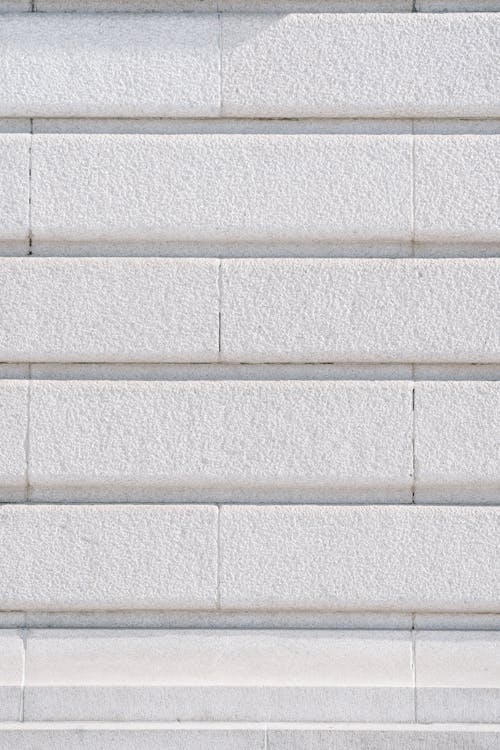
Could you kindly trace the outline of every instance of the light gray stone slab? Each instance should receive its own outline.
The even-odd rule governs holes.
[[[38,722],[27,722],[23,724],[3,724],[0,728],[0,750],[63,750],[136,750],[200,750],[204,748],[211,750],[265,750],[265,730],[263,726],[252,726],[208,724],[142,723],[137,722],[119,723],[80,722],[76,723]]]
[[[42,631],[31,631],[28,641],[24,714],[26,720],[193,721],[319,721],[327,719],[375,721],[409,721],[413,715],[412,645],[409,631],[222,630],[116,631]]]
[[[0,610],[60,611],[142,609],[215,609],[217,598],[217,508],[203,506],[71,506],[0,506]]]
[[[219,25],[216,14],[81,14],[30,13],[9,15],[2,18],[0,25],[0,67],[2,71],[2,97],[0,101],[0,117],[106,117],[217,116],[220,110],[219,53],[218,43]]]
[[[479,722],[500,723],[500,633],[489,631],[456,631],[416,632],[417,720],[423,722]]]
[[[20,634],[14,630],[0,630],[0,722],[15,721],[19,720],[21,704],[21,689],[24,665],[24,645]]]
[[[278,609],[380,610],[422,612],[487,612],[496,610],[500,593],[500,560],[498,554],[498,539],[500,531],[500,508],[480,508],[404,506],[373,507],[289,506],[225,506],[221,508],[220,531],[221,546],[220,573],[221,602],[222,608],[267,610]]]
[[[500,135],[428,135],[415,137],[415,240],[420,241],[498,242],[500,238],[500,225],[498,218],[500,211]]]
[[[30,458],[30,498],[43,501],[94,500],[169,502],[176,500],[222,502],[266,500],[272,501],[403,502],[411,502],[412,387],[408,382],[221,381],[217,382],[31,381]]]
[[[411,239],[412,136],[290,135],[107,135],[33,135],[31,215],[34,241],[92,240],[97,241],[203,241],[293,241],[346,240],[395,241]]]
[[[255,260],[223,260],[222,267],[221,355],[225,361],[307,362],[493,362],[500,359],[500,332],[495,311],[500,294],[500,261],[496,259],[439,260],[299,259],[259,259]]]
[[[418,382],[415,387],[415,463],[416,475],[415,498],[418,503],[488,503],[497,504],[500,497],[500,472],[499,449],[500,421],[500,384],[496,382]]]
[[[385,725],[375,727],[358,725],[353,727],[332,726],[328,727],[300,726],[279,729],[269,727],[267,750],[337,750],[411,750],[475,750],[496,750],[500,737],[499,726],[463,725],[437,725],[429,726],[412,724],[407,726]]]
[[[28,432],[28,382],[21,380],[8,380],[0,379],[0,501],[6,502],[23,500],[26,496],[27,466],[26,441]],[[17,378],[22,374],[17,367],[2,366],[2,376]]]
[[[17,133],[0,133],[0,241],[18,241],[27,240],[29,233],[29,212],[30,192],[29,188],[30,172],[30,135]],[[0,28],[3,23],[3,15],[0,19]]]
[[[500,62],[496,51],[500,42],[500,20],[495,14],[459,15],[445,16],[437,14],[419,15],[408,13],[393,15],[383,13],[351,14],[302,14],[290,12],[282,15],[261,14],[222,15],[223,114],[227,116],[278,117],[336,116],[341,117],[407,117],[498,117],[500,101]]]
[[[218,261],[203,259],[41,259],[27,258],[23,259],[0,259],[0,360],[40,362],[157,361],[192,362],[215,361],[218,357]]]

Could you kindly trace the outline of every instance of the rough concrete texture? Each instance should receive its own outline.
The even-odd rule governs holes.
[[[45,259],[4,259],[0,265],[0,281],[3,290],[0,299],[0,359],[10,361],[46,362],[153,361],[193,362],[214,361],[218,355],[218,261],[203,259]]]
[[[417,384],[415,390],[415,501],[432,503],[487,502],[497,504],[500,496],[500,464],[498,458],[498,438],[500,430],[500,384],[496,382],[423,382]]]
[[[28,392],[29,386],[27,381],[1,380],[0,386],[0,500],[5,501],[23,500],[26,495],[27,461],[26,457],[25,444],[28,426]]]
[[[440,260],[276,259],[227,260],[222,263],[222,293],[221,346],[222,358],[227,361],[370,362],[495,361],[500,355],[500,328],[493,312],[500,293],[499,260]]]
[[[498,219],[500,208],[500,135],[483,136],[460,135],[456,136],[415,136],[415,239],[422,241],[444,241],[449,240],[498,242],[500,238],[500,226]]]
[[[267,240],[358,240],[362,237],[388,240],[411,239],[411,175],[412,141],[410,136],[347,136],[214,135],[34,135],[32,151],[32,231],[35,240],[177,240],[252,241]]]
[[[222,17],[223,114],[227,116],[270,117],[392,117],[396,111],[400,117],[498,117],[500,98],[500,61],[495,51],[500,43],[500,21],[494,14],[446,15],[382,14],[290,14],[228,15]]]
[[[212,507],[154,506],[24,506],[0,507],[0,532],[2,555],[0,562],[0,601],[3,610],[162,609],[209,609],[217,606],[217,509]]]
[[[500,0],[0,0],[0,750],[498,750],[500,743],[499,649],[500,539],[498,258],[500,253],[500,13]]]
[[[224,501],[266,499],[317,501],[318,497],[341,501],[410,502],[412,481],[412,389],[409,383],[379,382],[320,382],[302,381],[250,382],[246,381],[188,382],[32,381],[31,396],[29,480],[32,500],[94,499],[143,500],[202,499]]]
[[[27,240],[29,232],[29,194],[30,135],[24,134],[0,133],[0,240]]]
[[[301,609],[441,611],[484,612],[494,611],[499,594],[500,566],[497,549],[500,526],[499,508],[413,507],[359,507],[291,506],[285,507],[229,506],[221,508],[220,532],[221,544],[220,575],[221,605],[229,609]]]
[[[67,15],[36,13],[6,16],[0,25],[0,62],[3,78],[0,117],[101,117],[216,116],[219,112],[219,52],[218,47],[219,25],[215,14],[148,15],[144,14],[75,14]]]

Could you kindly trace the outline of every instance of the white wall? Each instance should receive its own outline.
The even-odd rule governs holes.
[[[500,2],[494,0],[22,0],[2,0],[0,12],[0,749],[289,750],[496,749],[500,739],[500,387],[499,263],[500,239]]]

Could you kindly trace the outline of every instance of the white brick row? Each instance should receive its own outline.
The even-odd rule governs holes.
[[[56,723],[58,722],[34,723],[14,723],[0,725],[0,750],[72,750],[200,750],[204,747],[208,750],[265,750],[266,735],[265,726],[216,724],[204,722],[198,724],[175,722],[168,723],[108,722],[104,723],[94,722]],[[490,743],[499,737],[495,731],[488,734],[490,745],[468,745],[467,750],[489,750],[495,746]],[[482,731],[480,727],[459,733],[472,741],[476,734]]]
[[[337,750],[421,750],[425,747],[436,750],[497,750],[500,739],[500,730],[496,725],[470,724],[432,726],[412,724],[309,724],[297,723],[293,725],[235,724],[230,725],[206,722],[201,724],[183,723],[116,723],[83,722],[69,723],[46,722],[42,723],[5,723],[0,728],[0,750],[61,750],[109,750],[116,747],[122,750],[199,750],[204,747],[213,750],[305,750],[328,750],[333,747]]]
[[[500,355],[500,335],[495,315],[499,292],[499,261],[495,259],[469,260],[347,260],[335,259],[225,260],[221,262],[221,305],[219,301],[219,261],[203,259],[0,259],[0,362],[216,362],[414,362],[496,362]],[[219,308],[221,337],[219,356]]]
[[[500,135],[415,136],[415,177],[412,166],[413,137],[408,135],[44,135],[34,135],[32,147],[31,227],[34,239],[45,241],[306,241],[496,241],[500,239],[499,209]]]
[[[225,116],[276,117],[386,117],[494,117],[499,115],[500,61],[496,51],[500,42],[500,19],[494,14],[414,15],[364,14],[290,14],[283,15],[222,15],[223,73],[222,104]]]
[[[447,724],[439,726],[435,725],[415,724],[404,726],[394,724],[374,727],[369,725],[353,727],[310,725],[304,727],[299,724],[294,727],[271,729],[268,732],[267,750],[331,750],[368,750],[421,750],[425,747],[434,750],[497,750],[500,739],[500,731],[497,725],[457,725]]]
[[[137,362],[166,361],[175,362],[197,362],[216,361],[218,357],[218,296],[218,260],[162,259],[12,259],[0,259],[0,361],[22,361],[95,362],[102,361]]]
[[[5,505],[0,508],[0,609],[8,610],[176,609],[212,609],[217,604],[217,508],[204,506],[53,506]]]
[[[0,20],[0,67],[3,73],[0,117],[150,117],[217,116],[221,111],[226,116],[273,117],[472,117],[497,117],[500,110],[500,64],[495,50],[500,42],[500,21],[495,14],[352,14],[256,13],[223,15],[220,24],[216,12],[196,14],[78,15],[41,14],[5,15]],[[251,8],[253,4],[233,2],[232,9]],[[49,7],[71,8],[74,3],[51,3]],[[218,8],[212,3],[212,11],[231,9],[231,1]],[[153,9],[166,9],[157,1]]]
[[[26,720],[124,720],[289,721],[311,720],[410,721],[413,717],[413,692],[411,662],[411,638],[408,632],[382,631],[358,634],[347,631],[178,631],[118,633],[112,631],[34,632],[27,643],[24,714]]]
[[[500,519],[499,508],[478,508],[405,506],[221,506],[218,555],[216,506],[126,505],[10,505],[0,508],[0,609],[7,611],[63,611],[213,609],[251,611],[315,610],[319,611],[494,612],[500,592],[500,571],[497,551]]]
[[[31,383],[29,447],[29,481],[31,498],[41,500],[182,500],[251,501],[256,499],[409,502],[411,498],[412,472],[412,384],[389,382],[245,382],[241,381],[201,382],[58,382],[40,381]]]
[[[494,362],[500,357],[500,332],[495,314],[500,294],[500,264],[498,260],[358,260],[354,259],[262,260],[226,260],[222,264],[221,356],[224,361],[269,362],[420,362]]]
[[[319,136],[213,135],[39,135],[32,138],[32,234],[38,240],[214,240],[218,241],[259,240],[356,239],[363,238],[403,239],[411,236],[411,165],[412,141],[410,136]]]
[[[220,606],[230,609],[302,609],[431,611],[484,612],[495,611],[500,593],[500,562],[498,554],[498,536],[500,532],[500,508],[485,508],[377,506],[348,507],[316,506],[224,506],[221,510]]]
[[[405,135],[54,135],[0,134],[0,209],[0,240],[26,240],[30,232],[35,240],[48,241],[298,241],[462,241],[491,242],[499,240],[500,189],[498,179],[500,160],[500,135],[415,136],[415,176],[412,169],[413,137]]]
[[[4,500],[20,500],[28,493],[31,499],[46,501],[85,500],[158,501],[254,501],[411,502],[412,491],[417,502],[496,502],[500,485],[497,445],[500,389],[497,383],[485,381],[440,382],[295,380],[147,381],[4,381],[0,383],[1,438],[0,485]]]
[[[3,83],[0,116],[101,117],[218,116],[220,109],[219,22],[216,14],[193,14],[153,15],[141,13],[118,15],[75,15],[13,14],[0,17],[0,65]]]
[[[24,643],[19,633],[7,630],[0,634],[2,714],[4,721],[15,721],[19,715],[22,685],[23,719],[28,722],[165,722],[169,721],[240,722],[295,722],[339,722],[346,722],[449,723],[494,723],[500,721],[500,640],[498,632],[326,630],[42,630],[29,630]],[[284,735],[275,737],[278,749],[287,734],[295,747],[293,733],[283,727]]]

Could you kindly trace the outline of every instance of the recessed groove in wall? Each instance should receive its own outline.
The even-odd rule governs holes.
[[[208,610],[204,611],[148,610],[116,611],[48,612],[37,611],[15,612],[0,612],[0,628],[24,627],[43,628],[166,628],[185,629],[224,628],[235,629],[269,628],[292,629],[312,628],[319,629],[390,629],[408,629],[411,624],[411,615],[397,612],[338,612],[310,611],[240,612]]]
[[[31,133],[31,121],[29,117],[24,118],[0,118],[0,133]]]
[[[500,10],[500,4],[499,0],[416,0],[415,4],[417,12],[494,12]]]
[[[398,12],[411,11],[413,0],[35,0],[32,8],[32,0],[3,0],[0,4],[0,11],[7,10],[46,12],[210,12],[225,11],[242,12],[246,11],[257,12]]]
[[[487,135],[500,133],[500,118],[466,119],[438,118],[434,119],[384,118],[282,118],[278,119],[256,118],[221,118],[88,118],[33,118],[33,133],[38,134],[70,134],[74,133],[93,134],[357,134],[439,134],[482,134]],[[0,120],[0,132],[8,132],[9,120]],[[23,120],[16,120],[18,130],[11,132],[29,132],[20,129],[25,127]]]
[[[500,10],[500,0],[33,0],[4,0],[0,4],[0,13],[9,11],[30,12],[161,12],[169,11],[198,12],[230,11],[235,12],[327,12],[331,13],[360,12],[449,12],[458,11],[479,12]]]
[[[245,612],[217,611],[152,611],[148,610],[118,611],[45,612],[40,611],[18,612],[0,612],[0,629],[21,627],[38,628],[100,628],[197,629],[211,628],[216,629],[301,629],[404,630],[410,630],[414,618],[416,630],[500,630],[500,613],[476,614],[448,613],[430,614],[387,612],[336,612],[312,611]]]
[[[286,506],[326,506],[395,505],[407,505],[412,503],[411,491],[406,487],[394,484],[390,487],[368,483],[332,486],[322,486],[291,484],[278,485],[271,482],[259,485],[211,484],[200,482],[196,485],[147,484],[137,483],[88,484],[79,483],[45,484],[39,483],[32,490],[34,499],[29,502],[30,507],[37,505],[63,506],[94,505],[101,507],[103,503],[111,505],[178,505],[182,504],[238,506],[242,505],[261,506],[275,505]],[[475,501],[473,489],[467,496],[465,502],[456,501],[459,506],[467,505],[491,507],[498,498],[498,486],[491,491],[497,492],[487,502]],[[2,505],[20,505],[17,500],[10,504],[7,499]],[[441,491],[442,487],[435,487],[433,491]],[[434,506],[438,503],[424,503]]]
[[[480,242],[473,243],[363,242],[358,243],[328,242],[295,243],[203,242],[66,242],[59,241],[53,242],[39,241],[34,238],[30,247],[28,242],[18,243],[0,243],[0,257],[27,255],[31,249],[32,256],[47,257],[200,257],[223,258],[409,258],[487,258],[500,257],[500,244]]]
[[[32,375],[34,379],[90,380],[94,379],[125,380],[248,380],[360,380],[406,380],[411,378],[411,365],[363,365],[319,365],[315,364],[293,365],[270,364],[266,365],[228,365],[224,364],[174,365],[151,364],[127,365],[74,364],[64,365],[39,364],[32,366]]]
[[[31,365],[23,363],[0,363],[0,379],[28,379],[31,366],[31,378],[39,380],[118,380],[141,381],[240,380],[244,381],[269,380],[380,380],[450,381],[500,381],[500,364],[314,364],[196,364],[165,364],[75,363],[71,364],[37,363]]]
[[[41,496],[27,502],[30,508],[82,507],[99,509],[103,507],[138,506],[151,507],[160,506],[166,508],[170,506],[243,508],[248,507],[265,509],[274,506],[293,508],[309,507],[330,509],[335,508],[385,507],[418,508],[440,508],[444,509],[483,508],[487,510],[499,507],[500,490],[498,484],[489,486],[484,490],[469,485],[461,496],[461,482],[452,501],[436,502],[432,499],[413,502],[411,494],[404,490],[387,492],[381,501],[379,492],[370,499],[367,488],[359,486],[356,491],[342,487],[342,495],[320,489],[305,495],[302,488],[288,487],[285,491],[280,488],[263,491],[255,490],[251,491],[232,486],[216,491],[211,487],[204,491],[196,492],[187,487],[177,488],[173,492],[164,488],[139,485],[125,489],[115,486],[105,490],[102,485],[89,486],[80,484],[76,487],[64,485],[55,489],[51,486],[39,485],[35,491]],[[419,490],[431,490],[438,495],[444,490],[449,492],[452,485],[444,484],[431,487],[419,485]],[[15,499],[11,500],[1,499],[0,507],[11,508],[23,507],[25,502]],[[476,500],[478,492],[482,492],[483,499]],[[357,500],[360,492],[364,492],[361,500]],[[490,496],[484,499],[489,490]]]
[[[0,241],[0,257],[25,256],[29,255],[30,249],[30,244],[28,239],[24,241]]]

